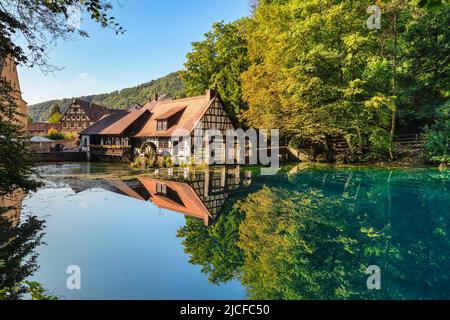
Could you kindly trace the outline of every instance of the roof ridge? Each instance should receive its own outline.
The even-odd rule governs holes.
[[[157,101],[159,105],[160,104],[175,102],[184,101],[188,100],[201,99],[205,99],[206,97],[206,95],[201,95],[199,96],[187,97],[179,99],[175,99],[167,100]]]

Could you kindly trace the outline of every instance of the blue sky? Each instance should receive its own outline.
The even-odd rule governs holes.
[[[117,36],[110,30],[102,29],[85,17],[80,28],[89,32],[90,38],[80,38],[74,41],[61,41],[51,51],[49,55],[51,64],[64,67],[63,71],[57,71],[52,75],[45,76],[39,69],[20,68],[19,73],[23,98],[30,104],[56,99],[108,92],[134,86],[182,69],[186,54],[191,51],[191,42],[203,40],[203,34],[210,30],[212,23],[223,20],[229,22],[249,14],[249,0],[121,0],[119,5],[112,1],[115,7],[112,13],[127,31],[125,35]]]

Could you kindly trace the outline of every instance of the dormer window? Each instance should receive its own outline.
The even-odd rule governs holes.
[[[167,185],[157,183],[156,186],[156,193],[157,195],[165,197],[175,202],[184,206],[183,202],[180,197],[178,193],[179,192],[177,192],[168,186],[165,186]]]
[[[157,131],[166,131],[167,129],[167,120],[158,120],[157,123]]]
[[[156,187],[157,190],[157,194],[162,195],[167,195],[167,186],[162,184],[157,184]]]

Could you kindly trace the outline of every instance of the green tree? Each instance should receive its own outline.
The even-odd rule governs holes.
[[[448,6],[448,0],[414,0],[412,2],[418,5],[418,6],[434,12],[438,11]]]
[[[61,114],[60,107],[56,104],[54,104],[52,108],[50,117],[48,120],[49,123],[54,124],[59,124],[61,121],[63,115]]]
[[[409,172],[399,174],[391,170],[362,171],[349,169],[347,182],[338,183],[332,176],[340,173],[331,169],[305,171],[290,178],[288,183],[281,187],[268,186],[239,202],[238,209],[244,217],[240,225],[238,246],[242,249],[243,263],[238,276],[247,288],[250,298],[258,299],[448,299],[448,266],[450,255],[448,238],[447,207],[450,200],[447,190],[449,186],[448,176],[437,171]],[[378,291],[367,291],[365,269],[371,265],[378,265],[382,270],[382,289]],[[344,187],[344,194],[339,186]]]
[[[430,126],[425,126],[425,130],[424,139],[425,137],[424,153],[426,160],[432,163],[441,163],[442,167],[444,167],[448,164],[450,164],[450,101],[439,109],[439,114],[438,118],[435,123]]]
[[[205,227],[201,221],[189,218],[184,227],[179,230],[178,236],[182,237],[186,252],[191,255],[190,262],[200,266],[212,283],[218,284],[236,278],[246,287],[250,299],[448,299],[448,266],[450,259],[448,212],[449,194],[449,176],[438,171],[370,170],[349,169],[344,171],[327,168],[320,169],[316,168],[285,177],[281,176],[269,181],[254,177],[253,184],[266,184],[259,191],[244,195],[239,202],[230,202],[231,210],[226,210],[210,227]],[[367,276],[365,272],[369,265],[378,265],[382,270],[382,290],[368,291],[366,286]]]
[[[12,222],[0,215],[0,299],[16,300],[22,298],[23,295],[29,291],[24,281],[40,268],[37,262],[37,256],[35,250],[38,246],[42,244],[44,221],[40,220],[35,217],[27,217],[19,226],[12,226]]]
[[[301,192],[286,189],[267,187],[249,196],[239,204],[239,208],[246,216],[240,227],[239,247],[243,250],[244,258],[241,279],[246,286],[252,299],[334,299],[355,298],[355,293],[364,287],[363,273],[360,269],[363,263],[356,247],[358,237],[362,236],[355,224],[357,220],[347,215],[347,219],[343,219],[346,212],[353,212],[351,202],[344,198],[327,197],[320,190],[312,189]],[[343,210],[345,205],[347,211]]]
[[[259,1],[255,8],[247,34],[250,68],[242,75],[244,100],[249,106],[244,118],[250,126],[261,128],[280,128],[283,135],[302,139],[329,147],[329,138],[342,136],[346,139],[350,148],[349,160],[356,161],[394,157],[394,137],[400,124],[402,130],[416,130],[434,117],[433,110],[448,98],[448,6],[442,5],[437,12],[424,10],[403,0],[390,0],[377,2],[382,8],[382,30],[369,30],[366,25],[368,1],[347,1],[343,0],[307,1],[286,0],[282,1]]]
[[[85,1],[81,0],[43,1],[32,1],[11,0],[0,3],[0,52],[2,57],[13,56],[18,63],[26,64],[30,66],[38,66],[44,71],[50,71],[56,68],[48,64],[47,57],[48,48],[52,45],[59,39],[68,39],[74,36],[88,37],[88,33],[84,30],[75,28],[67,23],[71,8],[77,8],[81,11],[87,12],[92,20],[96,22],[104,28],[111,28],[118,34],[124,33],[124,29],[108,13],[113,7],[108,1],[100,0]],[[18,36],[25,39],[25,43],[17,43]]]
[[[377,49],[377,35],[369,31],[365,25],[367,5],[363,2],[345,1],[281,1],[258,5],[249,32],[249,52],[252,63],[249,69],[243,76],[244,97],[250,108],[245,117],[251,126],[265,128],[280,128],[284,135],[305,138],[312,142],[327,145],[327,138],[333,136],[344,136],[348,142],[354,154],[363,154],[363,148],[371,145],[371,140],[383,141],[388,133],[389,121],[387,105],[373,103],[373,99],[380,95],[374,88],[383,88],[378,84],[384,77],[373,83],[369,77],[386,65],[383,59],[373,54]]]
[[[37,172],[29,158],[28,148],[29,144],[28,135],[19,121],[17,116],[15,99],[11,97],[11,89],[4,79],[0,79],[0,197],[5,196],[19,189],[25,192],[34,190],[41,185],[36,179]]]
[[[204,93],[206,89],[213,89],[217,90],[223,100],[224,106],[232,118],[236,121],[247,107],[242,98],[242,93],[241,74],[248,68],[248,62],[246,36],[246,27],[248,23],[248,19],[242,19],[225,25],[223,22],[213,24],[212,31],[205,34],[205,40],[200,42],[193,42],[193,51],[187,55],[187,60],[185,64],[185,70],[180,73],[181,77],[185,84],[186,95],[200,95]]]

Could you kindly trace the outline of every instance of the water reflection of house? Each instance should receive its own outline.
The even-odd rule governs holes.
[[[101,188],[106,190],[142,201],[150,201],[159,208],[184,214],[184,215],[202,219],[207,226],[212,219],[217,218],[227,199],[235,193],[239,193],[241,189],[247,187],[250,183],[250,177],[241,176],[239,168],[228,168],[224,167],[218,170],[206,171],[201,171],[194,173],[190,173],[182,168],[178,170],[171,170],[166,179],[162,178],[142,177],[132,180],[109,179],[92,181],[76,180],[69,182],[72,189],[77,193],[94,188]],[[183,177],[184,181],[176,181],[178,177]]]
[[[194,190],[189,184],[180,182],[154,179],[148,178],[139,178],[139,180],[145,188],[150,194],[152,203],[156,205],[159,209],[164,209],[201,219],[204,221],[205,225],[208,225],[210,220],[212,217],[208,209],[201,200]]]
[[[142,177],[138,179],[147,192],[150,194],[150,199],[157,207],[184,214],[190,216],[202,219],[206,225],[219,214],[226,201],[233,193],[238,192],[245,184],[240,175],[239,168],[232,169],[223,167],[219,170],[206,171],[202,171],[191,174],[188,182],[183,182]]]

